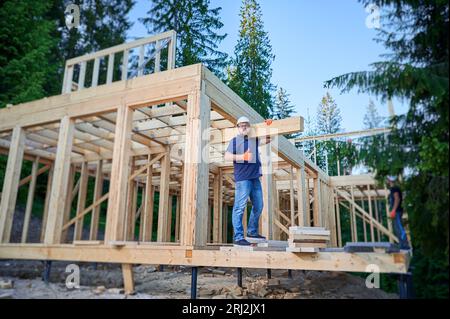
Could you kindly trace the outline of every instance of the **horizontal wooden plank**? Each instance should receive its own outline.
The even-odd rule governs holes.
[[[49,260],[59,260],[95,262],[105,262],[143,264],[164,264],[193,266],[258,268],[315,270],[330,271],[343,271],[368,272],[367,265],[372,264],[377,264],[383,273],[406,273],[410,259],[410,255],[404,252],[389,254],[371,253],[320,252],[313,255],[307,254],[297,254],[281,251],[226,251],[202,249],[189,250],[185,247],[165,246],[145,246],[141,245],[129,247],[126,245],[115,250],[106,245],[102,246],[88,246],[78,247],[73,245],[11,244],[1,244],[0,249],[0,259],[26,259]]]

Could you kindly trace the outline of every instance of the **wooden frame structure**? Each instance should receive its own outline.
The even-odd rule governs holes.
[[[123,264],[124,276],[130,281],[131,263],[154,264],[351,271],[366,272],[369,264],[378,264],[381,272],[404,273],[408,269],[409,255],[405,253],[349,253],[339,250],[322,251],[314,254],[289,252],[270,248],[252,251],[219,250],[226,243],[227,225],[230,218],[234,187],[232,163],[224,163],[223,154],[228,142],[235,133],[235,123],[238,117],[247,116],[255,125],[257,135],[275,135],[274,144],[262,147],[264,208],[261,220],[261,232],[271,239],[282,240],[289,226],[324,226],[332,231],[331,247],[341,246],[339,221],[336,217],[336,204],[349,199],[346,188],[325,174],[282,135],[301,130],[303,123],[301,118],[274,121],[269,131],[263,125],[263,118],[258,114],[203,65],[197,64],[136,77],[85,88],[79,80],[77,91],[70,92],[70,71],[66,72],[63,94],[0,110],[0,153],[8,156],[0,203],[0,258],[113,262]],[[34,186],[39,175],[47,175],[47,188],[39,243],[27,242],[27,225],[20,242],[10,242],[18,188],[29,183],[29,193],[24,224],[28,225],[32,209]],[[355,203],[353,198],[352,206],[375,231],[385,231],[383,225]],[[68,61],[67,67],[106,55],[112,51],[101,51],[93,55]],[[21,179],[21,168],[24,161],[33,162],[31,175]],[[106,215],[104,235],[99,233],[99,220]],[[93,185],[93,193],[88,196],[88,185]],[[88,234],[82,231],[90,221]],[[113,50],[127,50],[127,45]],[[357,196],[367,191],[361,189]]]

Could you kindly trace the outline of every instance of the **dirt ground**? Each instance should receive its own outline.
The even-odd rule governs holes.
[[[134,266],[134,273],[136,290],[134,295],[124,295],[122,288],[122,275],[120,266],[113,264],[99,264],[79,263],[80,271],[80,288],[68,289],[65,284],[66,279],[69,274],[66,270],[67,262],[53,262],[50,275],[50,282],[46,285],[41,278],[44,267],[43,262],[35,261],[2,260],[0,264],[0,284],[11,281],[13,288],[0,289],[0,298],[39,299],[143,299],[190,298],[191,269],[187,267],[172,267],[166,266],[161,272],[157,266],[146,265]],[[389,294],[379,289],[370,289],[366,288],[364,279],[345,273],[336,272],[298,271],[292,271],[293,278],[289,280],[287,271],[279,270],[272,270],[272,280],[266,280],[266,270],[256,269],[243,269],[243,289],[238,287],[235,269],[199,268],[198,283],[198,297],[210,299],[256,299],[260,298],[291,299],[315,299],[319,298],[346,299],[368,298],[373,299],[384,299],[399,298],[394,294]]]

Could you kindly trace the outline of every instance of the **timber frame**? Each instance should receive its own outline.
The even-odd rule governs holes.
[[[84,87],[84,74],[74,87],[66,73],[63,94],[13,106],[0,111],[0,153],[8,156],[1,197],[0,212],[0,259],[67,260],[122,263],[125,275],[130,273],[130,264],[152,264],[322,270],[366,272],[369,264],[377,264],[383,273],[406,273],[409,263],[409,253],[349,253],[334,249],[312,253],[294,253],[270,248],[252,251],[218,249],[227,244],[227,226],[230,218],[234,187],[232,163],[224,163],[223,152],[234,133],[237,117],[247,116],[252,123],[263,123],[264,119],[201,63],[157,72],[132,78],[125,76],[118,81]],[[262,148],[264,208],[260,225],[262,234],[273,240],[286,240],[289,226],[322,226],[331,230],[330,248],[342,246],[339,211],[341,205],[351,206],[353,226],[358,215],[372,235],[368,241],[383,240],[383,235],[393,242],[397,239],[370,207],[370,213],[355,201],[368,195],[369,202],[386,196],[386,191],[378,188],[371,176],[356,177],[352,176],[329,177],[282,135],[302,130],[303,118],[293,118],[273,122],[275,142]],[[39,176],[47,177],[47,188],[39,242],[28,242],[27,235],[36,181]],[[11,230],[14,218],[18,188],[29,184],[29,192],[22,237],[18,242],[11,242]],[[22,164],[25,160],[33,163],[31,175],[21,179]],[[104,236],[99,236],[99,219],[106,215]],[[85,63],[86,59],[68,61],[69,70],[76,63]],[[86,195],[89,181],[95,186],[92,195]],[[154,211],[155,194],[158,194],[158,210]],[[86,58],[96,61],[101,57],[97,54]],[[82,233],[89,220],[89,233]],[[176,222],[171,224],[173,214]]]

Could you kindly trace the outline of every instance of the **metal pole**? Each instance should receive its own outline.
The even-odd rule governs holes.
[[[43,272],[42,279],[45,283],[46,284],[48,284],[49,283],[51,268],[52,261],[50,260],[46,260],[48,261],[44,261],[44,268]]]
[[[238,267],[237,270],[237,285],[242,288],[242,268]]]
[[[196,299],[197,297],[197,283],[198,267],[192,267],[191,272],[192,270],[191,279],[191,299]]]

